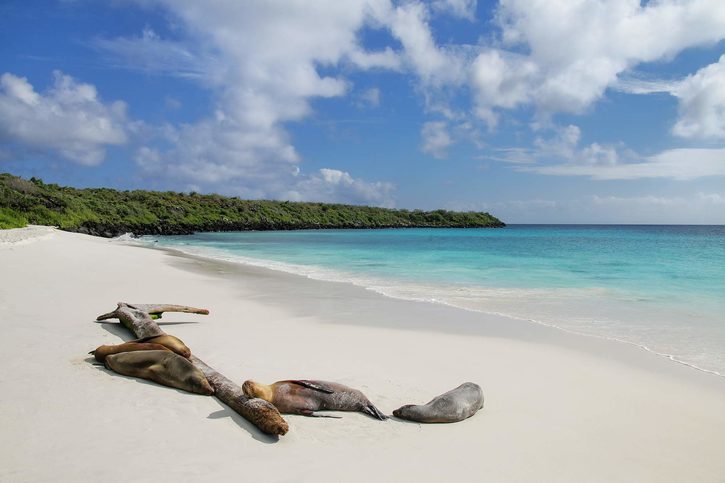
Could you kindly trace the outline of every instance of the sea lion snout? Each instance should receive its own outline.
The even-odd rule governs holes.
[[[399,408],[394,410],[393,413],[394,416],[400,418],[404,418],[406,414],[410,408],[414,407],[414,405],[405,405]]]
[[[252,398],[256,397],[255,390],[254,392],[254,387],[256,384],[254,381],[248,380],[243,383],[242,387],[243,393],[247,396]]]
[[[252,380],[248,380],[243,383],[242,388],[243,392],[247,397],[252,398],[259,398],[271,402],[273,396],[272,392],[268,386],[258,383]]]
[[[191,392],[206,395],[213,395],[215,392],[214,388],[211,385],[203,374],[201,378],[196,378],[190,383],[197,389]]]

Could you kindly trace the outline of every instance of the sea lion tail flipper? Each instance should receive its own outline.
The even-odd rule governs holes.
[[[365,406],[364,405],[363,412],[373,417],[382,421],[386,420],[390,418],[384,414],[377,408],[373,405],[369,404]]]
[[[325,387],[320,384],[313,381],[305,380],[291,380],[290,383],[296,384],[306,388],[314,390],[328,394],[333,394],[335,391]]]
[[[87,353],[92,355],[95,354],[96,350],[91,350],[93,351],[91,351]]]

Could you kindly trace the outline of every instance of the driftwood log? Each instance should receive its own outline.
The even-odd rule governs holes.
[[[285,435],[288,430],[288,425],[274,406],[265,400],[254,398],[250,398],[243,393],[242,388],[195,356],[192,351],[190,360],[196,367],[202,371],[215,391],[214,396],[257,427],[264,433],[275,435]],[[153,337],[166,334],[153,319],[160,318],[164,312],[181,312],[208,315],[208,310],[185,306],[164,304],[131,304],[120,302],[116,310],[112,312],[98,316],[96,320],[101,321],[111,319],[118,319],[137,339]]]

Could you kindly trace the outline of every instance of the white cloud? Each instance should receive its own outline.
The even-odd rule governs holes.
[[[603,96],[608,87],[635,93],[667,91],[679,96],[681,116],[673,131],[684,137],[715,138],[723,137],[721,72],[712,66],[679,83],[639,80],[631,75],[632,69],[642,63],[669,59],[686,48],[713,43],[725,37],[725,9],[720,0],[607,0],[550,1],[501,0],[494,21],[501,31],[498,39],[475,46],[437,44],[430,26],[432,15],[446,14],[469,19],[475,16],[475,0],[435,0],[431,2],[376,0],[285,2],[257,1],[200,3],[194,0],[145,0],[147,4],[165,6],[180,25],[176,41],[161,38],[149,28],[135,38],[97,41],[98,47],[141,68],[194,78],[215,93],[216,112],[194,123],[175,127],[166,147],[145,145],[155,156],[138,154],[139,165],[165,175],[214,188],[228,186],[266,197],[306,180],[324,180],[321,174],[300,174],[300,157],[285,130],[285,123],[302,120],[312,112],[311,100],[345,96],[352,86],[334,67],[395,70],[414,74],[427,109],[442,115],[447,121],[426,122],[421,131],[423,151],[441,159],[453,143],[469,138],[479,144],[477,129],[468,113],[451,101],[470,87],[474,105],[471,111],[492,129],[497,125],[501,111],[532,105],[544,122],[557,112],[581,113]],[[584,175],[602,179],[629,179],[633,177],[684,177],[671,163],[663,161],[676,150],[648,158],[638,157],[621,146],[595,143],[580,147],[578,128],[570,126],[549,139],[538,138],[530,152],[521,149],[497,152],[494,157],[524,164],[546,159],[557,163],[519,168],[547,174]],[[359,32],[365,27],[388,30],[397,43],[370,52],[360,43]],[[703,149],[692,173],[720,173]],[[373,106],[379,103],[379,90],[368,90],[360,100]]]
[[[637,75],[628,75],[626,74],[619,77],[610,87],[615,90],[626,93],[639,95],[663,93],[672,94],[678,85],[678,81],[674,80],[651,79],[638,77]]]
[[[539,68],[536,64],[522,55],[512,54],[498,50],[490,49],[480,53],[473,63],[471,81],[477,103],[478,115],[492,127],[497,123],[497,117],[492,113],[491,108],[514,108],[523,103],[528,101],[534,93],[532,84],[536,81]]]
[[[6,72],[0,78],[0,140],[20,145],[23,149],[46,150],[72,161],[86,165],[97,165],[104,160],[106,146],[125,144],[127,140],[126,127],[126,105],[119,101],[106,104],[101,101],[94,86],[89,84],[77,82],[72,78],[56,70],[53,85],[46,93],[37,93],[27,79]]]
[[[424,152],[436,158],[441,159],[445,158],[447,154],[446,150],[453,142],[447,128],[447,124],[442,121],[433,121],[424,123],[421,131],[421,135],[423,142],[421,149]]]
[[[689,180],[710,176],[725,176],[725,148],[682,148],[665,150],[652,156],[642,156],[620,144],[608,144],[592,143],[584,146],[580,145],[581,131],[576,125],[554,126],[552,136],[535,138],[532,148],[514,148],[494,149],[492,154],[483,158],[516,164],[517,171],[560,176],[584,176],[599,180],[627,180],[649,178],[667,178],[677,180]]]
[[[164,40],[147,28],[140,37],[97,41],[96,46],[134,67],[193,78],[215,94],[216,107],[213,113],[195,122],[168,129],[163,143],[141,147],[135,159],[142,168],[182,183],[192,182],[200,187],[253,196],[280,196],[306,177],[298,174],[301,160],[284,127],[285,123],[302,119],[311,113],[310,100],[320,97],[338,97],[347,94],[350,85],[345,79],[319,73],[319,66],[332,66],[347,61],[360,68],[399,68],[400,60],[392,48],[369,53],[359,45],[356,33],[371,17],[375,4],[387,5],[387,1],[321,2],[288,2],[283,5],[273,2],[217,2],[203,5],[193,0],[157,0],[146,3],[162,5],[168,9],[182,28],[177,32],[179,40]],[[379,94],[369,90],[366,94],[367,103],[379,102]]]
[[[597,0],[559,1],[503,0],[497,10],[496,21],[501,29],[501,45],[496,49],[483,51],[472,66],[472,85],[477,90],[478,110],[489,123],[494,108],[508,109],[531,103],[544,115],[559,112],[580,113],[603,96],[607,88],[616,84],[620,75],[640,63],[670,58],[687,48],[716,42],[725,37],[725,7],[720,0],[662,0],[643,4],[638,0],[611,0],[604,2]],[[523,50],[526,54],[512,54]]]
[[[673,133],[684,138],[725,139],[725,55],[722,55],[718,62],[705,67],[683,80],[674,88],[673,93],[679,100],[679,119],[673,128]]]
[[[392,195],[394,188],[392,184],[385,182],[369,182],[354,178],[347,172],[333,169],[323,168],[313,175],[299,181],[293,190],[287,193],[285,198],[301,201],[336,202],[392,207],[394,203]]]
[[[277,196],[291,186],[310,186],[326,180],[318,173],[307,176],[298,169],[301,159],[285,130],[285,123],[302,120],[311,113],[310,101],[317,97],[339,97],[348,93],[350,85],[343,77],[320,74],[321,68],[351,65],[359,69],[409,70],[415,74],[428,102],[430,92],[451,84],[459,85],[465,80],[463,58],[454,50],[438,47],[428,24],[432,10],[468,18],[475,9],[475,1],[438,2],[434,7],[415,1],[395,5],[389,0],[320,1],[316,2],[218,2],[202,5],[194,0],[147,0],[146,4],[164,6],[182,28],[176,31],[177,40],[164,39],[147,27],[138,37],[96,40],[96,47],[112,55],[116,61],[136,68],[195,79],[215,94],[217,112],[191,124],[174,127],[163,143],[147,144],[138,151],[135,159],[142,168],[182,182],[192,182],[207,189],[227,189],[253,196]],[[401,44],[367,52],[357,35],[364,26],[387,29]],[[364,92],[359,101],[375,108],[380,102],[380,90],[373,88]],[[361,181],[337,183],[335,192],[346,189],[361,197]]]
[[[364,70],[379,68],[400,71],[402,62],[399,54],[389,47],[386,47],[384,50],[376,52],[367,52],[361,49],[355,49],[347,54],[347,58],[356,66]]]
[[[434,12],[446,13],[453,16],[473,21],[475,18],[477,0],[433,0],[431,7]]]
[[[112,66],[119,66],[130,67],[146,71],[172,74],[176,76],[202,80],[206,77],[216,68],[221,68],[215,65],[216,60],[210,52],[199,52],[201,45],[163,39],[150,28],[146,27],[139,36],[113,39],[99,38],[94,40],[92,45],[103,52],[111,54]]]
[[[369,88],[362,92],[359,96],[359,105],[366,107],[379,107],[381,97],[381,93],[379,88]]]
[[[676,180],[689,180],[709,176],[725,176],[725,149],[687,148],[665,150],[655,155],[631,162],[619,162],[617,154],[612,152],[594,153],[603,157],[604,162],[581,163],[567,163],[542,166],[521,168],[522,171],[530,171],[549,175],[572,176],[586,176],[599,180],[627,180],[647,178],[668,178]]]
[[[402,43],[404,50],[404,59],[426,87],[441,87],[448,84],[460,84],[465,78],[465,68],[464,59],[453,50],[440,48],[435,42],[428,23],[430,12],[423,3],[409,2],[388,10],[378,18],[390,27],[391,33]]]

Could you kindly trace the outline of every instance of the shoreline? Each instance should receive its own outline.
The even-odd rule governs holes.
[[[228,256],[228,258],[216,257],[211,254],[195,253],[178,248],[161,246],[149,243],[121,240],[117,242],[131,246],[162,251],[178,257],[199,260],[206,263],[224,266],[231,270],[238,269],[238,275],[242,276],[254,270],[269,271],[293,278],[298,278],[324,284],[342,284],[389,299],[413,303],[437,305],[472,313],[486,317],[501,318],[498,323],[505,324],[513,322],[541,326],[578,337],[591,338],[629,346],[675,364],[703,373],[720,378],[725,379],[725,374],[718,371],[701,367],[693,363],[682,360],[671,354],[657,351],[646,345],[616,337],[579,331],[532,318],[526,318],[498,312],[493,312],[462,306],[439,300],[427,300],[407,298],[395,295],[359,284],[353,281],[344,281],[319,278],[306,274],[280,268],[283,263],[272,265],[241,257]],[[441,326],[443,330],[453,327]]]
[[[715,377],[620,343],[569,334],[554,329],[433,304],[392,299],[348,284],[316,281],[282,273],[119,244],[83,235],[53,231],[50,237],[19,245],[0,245],[0,320],[11,343],[0,354],[0,424],[4,429],[0,444],[0,480],[13,481],[169,480],[230,479],[240,476],[268,481],[368,481],[375,479],[414,481],[492,479],[496,481],[718,481],[725,472],[720,450],[725,440],[725,382]],[[267,438],[216,400],[109,373],[91,363],[87,352],[99,345],[131,338],[118,324],[93,324],[94,317],[113,308],[117,301],[179,303],[210,308],[211,315],[168,314],[161,327],[185,341],[198,356],[238,383],[248,378],[266,382],[290,378],[317,378],[337,381],[362,390],[385,414],[405,403],[423,403],[469,379],[484,387],[485,408],[469,420],[449,425],[423,425],[392,420],[380,423],[358,413],[339,413],[341,420],[286,416],[291,431],[280,439]],[[122,462],[134,460],[133,476]]]

